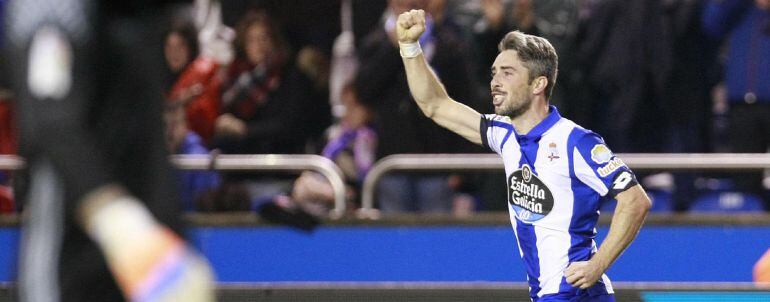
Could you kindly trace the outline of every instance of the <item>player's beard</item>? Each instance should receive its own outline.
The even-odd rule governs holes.
[[[506,105],[500,107],[499,110],[495,110],[497,115],[503,116],[507,116],[512,119],[514,119],[520,116],[524,113],[531,107],[532,101],[532,97],[523,96],[520,102],[511,101]]]

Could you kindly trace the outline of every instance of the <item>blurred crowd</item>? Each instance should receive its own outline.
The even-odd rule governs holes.
[[[396,16],[409,9],[425,9],[428,16],[427,29],[420,42],[426,57],[452,97],[480,112],[492,112],[489,91],[489,68],[497,53],[497,43],[509,31],[516,30],[545,37],[556,47],[560,61],[558,80],[551,101],[564,116],[603,135],[614,152],[691,153],[715,152],[766,153],[770,144],[770,0],[388,0],[286,1],[232,0],[202,9],[191,4],[172,9],[163,41],[147,42],[166,58],[164,129],[170,154],[318,154],[335,161],[344,173],[350,209],[359,206],[361,182],[374,163],[387,155],[405,153],[480,153],[485,151],[438,126],[423,116],[410,96],[395,36]],[[299,208],[320,216],[332,206],[333,193],[325,178],[310,171],[297,175],[181,171],[177,172],[185,208],[190,211],[257,211],[267,204]],[[410,211],[466,215],[479,210],[506,210],[504,177],[485,173],[424,174],[398,173],[383,178],[376,193],[381,211],[389,213]],[[740,205],[751,202],[770,211],[770,181],[760,172],[727,175],[687,172],[639,174],[646,187],[659,196],[661,211],[686,211],[694,208],[705,190],[740,192]],[[16,147],[11,90],[0,89],[0,154],[14,154]],[[0,171],[0,211],[14,211],[10,173]],[[736,204],[735,194],[725,202]]]

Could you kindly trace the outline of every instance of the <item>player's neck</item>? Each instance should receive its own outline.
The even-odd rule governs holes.
[[[533,101],[531,107],[525,112],[519,116],[511,120],[517,134],[524,135],[528,133],[537,125],[548,116],[549,112],[549,107],[547,102],[541,101]]]

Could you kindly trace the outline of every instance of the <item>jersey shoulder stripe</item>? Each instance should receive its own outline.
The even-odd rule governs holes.
[[[494,114],[481,114],[480,134],[483,146],[494,151],[498,154],[502,152],[502,148],[510,137],[515,131],[510,119],[510,118]]]

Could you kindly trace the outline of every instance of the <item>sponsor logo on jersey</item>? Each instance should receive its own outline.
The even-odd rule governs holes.
[[[591,153],[591,158],[595,163],[602,164],[609,162],[613,156],[611,151],[603,144],[597,144],[592,148]]]
[[[512,207],[518,219],[525,222],[533,222],[542,219],[551,212],[554,202],[553,196],[549,188],[532,171],[528,165],[524,165],[521,169],[513,172],[508,179],[508,191],[509,203]]]
[[[606,165],[597,169],[598,174],[602,177],[606,177],[619,168],[625,166],[625,163],[620,159],[616,157],[613,159]]]

